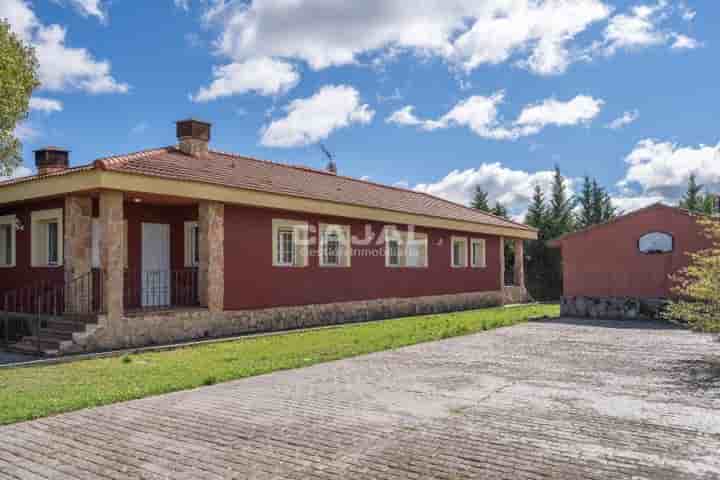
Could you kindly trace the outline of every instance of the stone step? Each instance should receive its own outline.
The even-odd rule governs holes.
[[[97,323],[98,315],[88,314],[65,314],[61,317],[66,321],[69,321],[82,324],[90,324]]]
[[[68,330],[49,328],[42,328],[40,334],[41,338],[48,338],[61,340],[63,341],[72,340],[73,334],[77,331],[84,331],[84,326],[82,330]]]
[[[66,341],[66,340],[59,338],[41,336],[39,342],[39,346],[40,350],[58,350],[61,342]],[[19,343],[15,344],[15,347],[22,346],[26,346],[31,350],[38,351],[38,341],[36,336],[27,336],[22,339]]]
[[[4,349],[10,352],[29,355],[40,356],[52,356],[56,354],[57,350],[57,346],[53,347],[47,349],[41,344],[39,353],[36,344],[25,343],[24,341],[19,343],[13,344]]]
[[[66,319],[54,319],[52,320],[48,320],[46,324],[46,329],[55,331],[74,332],[84,332],[87,324],[83,322],[78,322]]]

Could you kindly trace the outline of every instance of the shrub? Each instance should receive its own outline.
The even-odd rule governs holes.
[[[710,248],[689,254],[691,263],[686,267],[670,278],[677,284],[673,291],[680,298],[669,303],[663,316],[672,321],[682,322],[694,329],[699,331],[720,333],[720,222],[713,219],[706,218],[698,221],[703,226],[705,236],[713,241]]]

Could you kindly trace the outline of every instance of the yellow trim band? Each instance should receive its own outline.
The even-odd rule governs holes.
[[[395,211],[271,193],[197,182],[175,180],[156,177],[95,169],[76,172],[0,187],[0,204],[12,203],[85,191],[104,189],[138,193],[155,194],[235,204],[365,220],[370,220],[393,224],[404,224],[458,231],[505,236],[511,238],[535,240],[538,236],[535,231],[495,226]]]

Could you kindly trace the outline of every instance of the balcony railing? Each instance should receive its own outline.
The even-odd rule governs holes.
[[[188,308],[200,306],[199,291],[199,271],[195,267],[175,270],[128,270],[125,274],[125,288],[124,303],[126,311],[158,310],[172,308]]]
[[[65,283],[57,284],[52,284],[48,282],[40,282],[5,292],[1,295],[2,307],[0,322],[0,341],[7,344],[16,342],[26,336],[35,336],[40,342],[42,330],[47,326],[48,321],[71,315],[76,318],[88,317],[102,313],[104,304],[103,279],[103,273],[99,270],[93,270]]]

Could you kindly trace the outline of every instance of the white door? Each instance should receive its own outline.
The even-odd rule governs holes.
[[[170,226],[166,224],[160,224],[142,223],[142,307],[150,307],[169,306],[171,282],[170,275]]]

